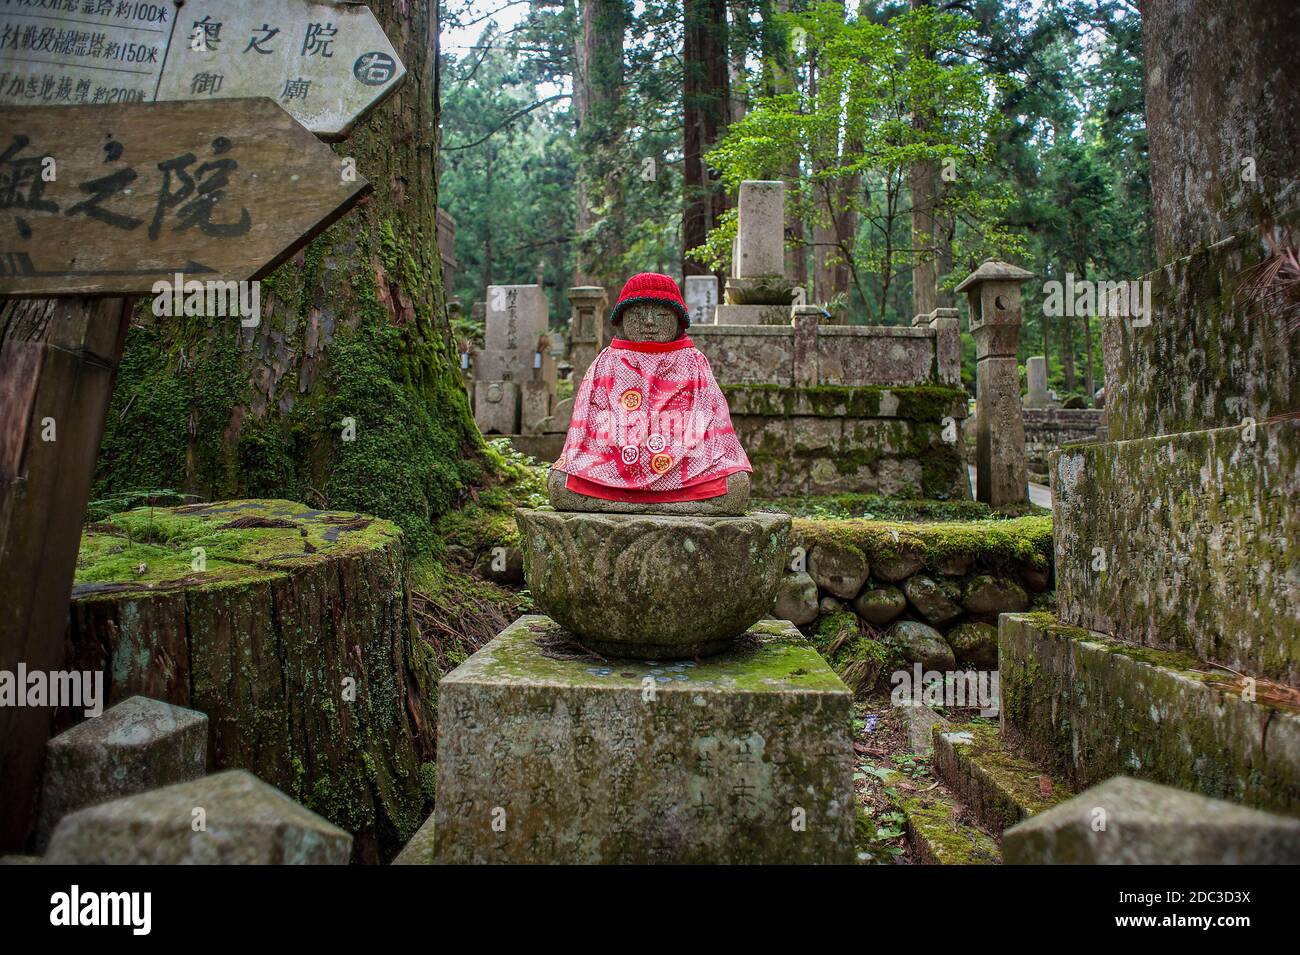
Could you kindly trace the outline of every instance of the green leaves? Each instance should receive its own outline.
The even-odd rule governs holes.
[[[884,290],[914,263],[936,252],[911,238],[909,174],[922,163],[941,164],[945,171],[936,201],[936,214],[962,223],[969,247],[985,243],[1003,255],[1016,244],[997,224],[1012,200],[1007,188],[975,189],[976,171],[989,165],[1003,121],[994,105],[1009,81],[961,54],[974,47],[973,19],[923,6],[881,22],[846,15],[840,2],[821,2],[806,11],[777,18],[791,40],[791,60],[797,64],[793,90],[759,99],[707,157],[731,191],[746,179],[786,178],[791,184],[786,199],[791,213],[815,229],[833,229],[838,236],[837,247],[824,254],[850,266],[859,295],[866,302],[870,290]],[[715,266],[729,259],[729,223],[724,223],[695,256]],[[857,223],[856,235],[842,235],[845,222]],[[816,291],[819,301],[829,297],[824,289]]]

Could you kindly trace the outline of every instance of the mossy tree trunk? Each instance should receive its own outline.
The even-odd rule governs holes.
[[[431,523],[482,477],[482,445],[459,376],[446,318],[440,260],[435,237],[437,133],[437,9],[432,0],[370,0],[371,7],[410,73],[404,87],[335,149],[375,183],[374,195],[263,282],[261,326],[243,330],[231,319],[156,319],[141,310],[131,328],[104,439],[94,496],[103,499],[168,488],[210,499],[251,496],[287,498],[321,506],[355,509],[393,520],[405,530],[410,551],[419,556],[432,540]]]

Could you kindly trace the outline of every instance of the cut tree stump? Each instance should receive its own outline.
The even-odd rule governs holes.
[[[353,513],[322,511],[281,500],[243,500],[169,508],[137,508],[87,527],[82,541],[71,612],[68,668],[103,670],[110,703],[138,693],[201,711],[209,716],[209,767],[246,769],[354,835],[353,861],[385,861],[397,853],[431,809],[435,736],[432,700],[436,671],[412,624],[400,530],[393,523]]]

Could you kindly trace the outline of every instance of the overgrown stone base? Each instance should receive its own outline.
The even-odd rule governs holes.
[[[655,663],[603,660],[584,654],[550,618],[528,615],[515,622],[440,683],[438,784],[434,819],[434,862],[449,863],[852,863],[854,855],[850,692],[787,622],[760,621],[730,652],[708,660]]]
[[[1071,786],[1082,789],[1117,775],[1135,776],[1265,809],[1300,815],[1300,712],[1268,701],[1265,687],[1255,687],[1184,655],[1123,644],[1097,633],[1063,625],[1049,614],[1003,614],[998,622],[1003,737],[1064,776]]]
[[[969,499],[971,495],[961,441],[961,426],[967,414],[966,395],[959,389],[930,385],[883,387],[724,385],[733,425],[754,466],[754,494],[763,497],[854,492],[936,499]]]
[[[1300,534],[1300,418],[1061,450],[1051,457],[1059,608],[1063,621],[1145,645],[1188,652],[1254,676],[1300,685],[1300,561],[1296,546]]]

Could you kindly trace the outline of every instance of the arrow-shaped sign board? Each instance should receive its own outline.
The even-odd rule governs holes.
[[[264,275],[351,208],[370,188],[369,182],[270,99],[255,99],[100,106],[0,108],[0,297],[148,294],[158,281],[173,281],[178,273],[198,281],[225,282],[256,279]]]
[[[59,106],[256,97],[272,98],[321,139],[342,140],[356,123],[400,86],[407,72],[369,9],[360,3],[332,3],[309,0],[189,0],[185,4],[159,0],[0,0],[0,105]]]

